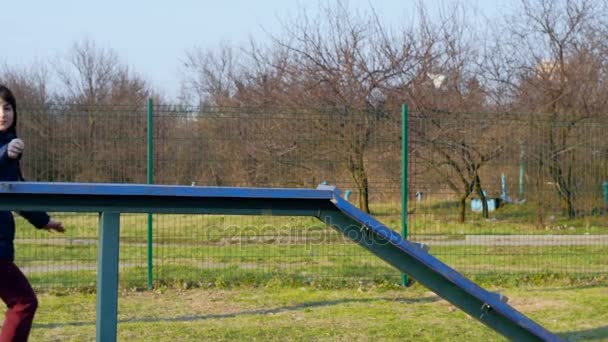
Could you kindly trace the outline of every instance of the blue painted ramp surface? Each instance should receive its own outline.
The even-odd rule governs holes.
[[[329,200],[334,196],[333,186],[326,189],[264,188],[226,187],[196,186],[146,185],[140,184],[80,183],[42,182],[2,182],[0,186],[0,192],[49,195],[113,196],[117,197],[134,196],[143,197],[147,196],[170,197],[197,197],[201,198],[210,197],[220,198],[271,199],[296,199],[301,200],[310,199]]]

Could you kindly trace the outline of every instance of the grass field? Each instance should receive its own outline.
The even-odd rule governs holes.
[[[345,341],[395,340],[406,341],[504,341],[503,337],[458,310],[420,285],[405,289],[391,286],[351,289],[316,289],[308,287],[243,287],[227,289],[192,289],[160,288],[151,292],[123,291],[119,299],[118,341],[157,341],[248,340],[261,341],[310,340]],[[600,286],[581,286],[577,287],[535,287],[491,288],[509,296],[510,304],[553,332],[570,341],[608,341],[608,288]],[[40,307],[31,336],[33,341],[89,341],[95,338],[95,294],[65,292],[40,294]]]

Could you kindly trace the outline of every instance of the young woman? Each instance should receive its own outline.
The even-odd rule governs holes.
[[[8,307],[0,335],[0,342],[11,341],[27,341],[37,306],[37,298],[28,280],[14,263],[14,249],[15,223],[11,212],[5,211],[0,211],[0,297]],[[24,151],[25,145],[23,141],[17,137],[16,127],[17,123],[17,108],[15,99],[12,93],[7,87],[0,85],[0,181],[23,181],[20,170],[19,161]],[[63,223],[53,220],[44,212],[23,212],[18,213],[37,228],[64,232]]]

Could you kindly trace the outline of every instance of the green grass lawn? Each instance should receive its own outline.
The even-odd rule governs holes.
[[[406,289],[390,286],[353,289],[316,289],[309,287],[243,287],[228,289],[192,289],[160,288],[151,292],[122,291],[119,300],[118,341],[134,341],[271,340],[275,341],[296,340],[348,340],[363,341],[378,340],[427,341],[501,341],[505,339],[484,325],[473,319],[419,285]],[[570,341],[608,341],[608,288],[596,286],[584,287],[531,287],[491,288],[509,296],[511,305],[551,331]],[[40,294],[40,306],[33,328],[31,339],[35,341],[87,341],[95,338],[95,295],[77,292],[51,292]]]
[[[154,279],[162,281],[213,282],[222,273],[229,283],[262,285],[277,275],[283,275],[286,282],[306,285],[312,281],[342,279],[360,278],[374,282],[391,280],[398,277],[398,272],[381,260],[354,244],[325,244],[312,246],[299,244],[278,245],[274,244],[254,244],[235,246],[206,245],[200,246],[186,245],[184,246],[154,247]],[[605,274],[608,263],[608,246],[578,246],[565,249],[554,246],[434,246],[431,251],[433,255],[452,267],[469,275],[481,278],[483,274],[514,274],[514,283],[524,276],[548,273],[566,275],[580,273],[592,275]],[[97,250],[95,246],[27,245],[17,244],[17,263],[38,286],[58,286],[73,287],[94,282]],[[146,246],[123,244],[120,249],[121,273],[121,282],[125,287],[142,286],[147,276]],[[23,254],[28,251],[36,251],[33,255]]]

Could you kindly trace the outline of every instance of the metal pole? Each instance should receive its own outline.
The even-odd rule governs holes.
[[[603,189],[604,207],[604,213],[606,213],[608,209],[608,182],[606,181],[605,180],[602,184]]]
[[[520,145],[520,160],[519,181],[519,195],[518,193],[519,200],[523,200],[524,194],[524,175],[525,171],[524,160],[524,150],[523,145]]]
[[[401,214],[402,233],[403,239],[407,239],[408,235],[407,222],[407,206],[408,184],[408,112],[408,108],[406,104],[403,104],[402,109],[402,202],[402,209],[401,207],[402,215]],[[402,285],[407,287],[408,281],[408,277],[406,274],[402,274]]]
[[[147,168],[147,184],[153,184],[153,98],[148,98],[148,121],[147,144],[148,148],[147,153],[147,159],[148,163]],[[148,245],[148,275],[147,284],[148,290],[151,290],[153,286],[153,217],[151,213],[148,213],[147,221],[148,225],[148,239],[147,237]]]
[[[117,333],[117,311],[118,289],[119,265],[119,241],[120,213],[114,212],[102,212],[100,218],[99,234],[98,257],[97,290],[96,340],[100,342],[111,341],[116,341]]]

